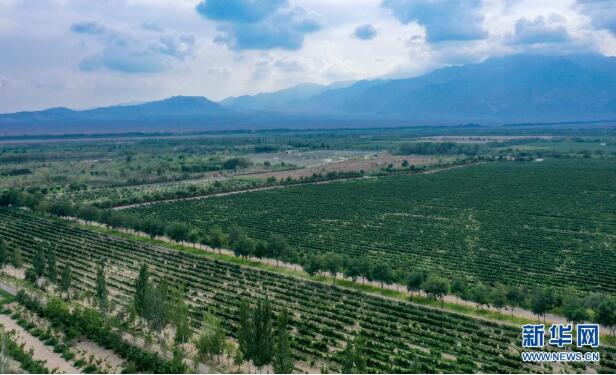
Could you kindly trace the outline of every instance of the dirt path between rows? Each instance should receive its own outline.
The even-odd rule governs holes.
[[[360,176],[358,177],[353,177],[328,180],[324,181],[306,182],[288,185],[276,185],[247,189],[239,190],[228,192],[203,195],[190,197],[176,198],[147,202],[112,207],[111,209],[117,211],[137,207],[151,205],[161,203],[170,203],[179,201],[196,200],[205,199],[213,197],[218,197],[259,191],[298,186],[302,185],[314,185],[368,178],[372,178],[369,176]],[[413,172],[403,175],[411,175],[432,174],[458,168],[466,167],[486,163],[484,162],[474,162],[465,164],[446,167],[417,172]],[[246,177],[250,175],[245,175],[241,177]],[[375,179],[380,177],[371,177]]]
[[[46,367],[50,370],[56,369],[63,373],[82,373],[79,369],[74,367],[64,359],[50,347],[41,342],[38,338],[34,337],[7,315],[1,314],[0,317],[0,323],[4,326],[7,331],[15,330],[17,334],[18,338],[16,337],[17,342],[24,342],[26,351],[32,348],[33,352],[33,358],[37,360],[42,360],[46,361]]]

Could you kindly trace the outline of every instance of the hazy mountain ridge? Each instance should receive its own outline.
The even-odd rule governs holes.
[[[269,111],[286,111],[301,107],[303,102],[326,91],[329,91],[350,86],[354,82],[336,82],[329,85],[324,85],[312,83],[304,83],[285,89],[280,90],[273,92],[261,93],[253,95],[246,95],[235,97],[230,97],[218,102],[222,105],[229,108],[244,110]]]
[[[39,111],[0,115],[0,134],[37,129],[50,132],[83,130],[84,126],[92,130],[115,131],[119,129],[130,131],[154,128],[160,130],[207,130],[300,127],[319,127],[421,124],[489,123],[583,121],[616,119],[616,58],[597,55],[547,56],[531,55],[517,55],[490,59],[478,64],[442,68],[417,78],[342,82],[329,85],[303,84],[275,92],[229,98],[217,103],[202,97],[178,96],[162,100],[135,105],[111,106],[79,111],[60,107]]]
[[[327,92],[310,99],[311,107],[329,111],[379,114],[390,117],[411,117],[422,119],[436,119],[440,116],[462,120],[474,120],[491,119],[505,121],[547,121],[604,119],[616,115],[616,59],[596,56],[580,56],[572,58],[535,56],[515,56],[488,60],[481,64],[441,69],[421,77],[384,82],[357,92],[339,93],[344,99],[328,107]]]
[[[369,114],[389,118],[435,121],[441,120],[476,121],[546,121],[591,120],[614,118],[616,114],[616,58],[592,55],[557,56],[520,55],[491,59],[479,64],[443,68],[417,78],[386,80],[360,81],[347,87],[325,90],[291,106],[275,108],[279,111],[288,111],[327,114],[365,115]],[[243,102],[247,108],[251,103]]]
[[[204,97],[194,96],[175,96],[166,99],[139,104],[131,105],[116,105],[84,110],[73,110],[63,107],[52,108],[40,111],[27,111],[0,115],[0,121],[9,119],[30,118],[35,119],[71,117],[89,118],[93,119],[108,116],[114,117],[135,116],[184,115],[215,113],[221,113],[228,112],[222,106]]]

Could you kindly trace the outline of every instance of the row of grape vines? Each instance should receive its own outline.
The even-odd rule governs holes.
[[[490,163],[428,175],[390,177],[301,186],[186,202],[169,202],[128,209],[127,213],[144,218],[153,217],[165,222],[179,221],[203,228],[238,226],[253,238],[266,239],[274,232],[281,235],[303,254],[335,252],[387,262],[395,268],[428,270],[449,278],[460,274],[469,280],[532,287],[539,285],[564,289],[570,286],[585,292],[601,291],[616,295],[616,171],[611,160],[570,160],[517,163],[509,162]]]
[[[358,292],[213,260],[201,256],[179,252],[101,234],[78,228],[61,221],[39,217],[31,214],[0,210],[0,236],[9,247],[20,246],[28,263],[38,247],[55,252],[60,268],[69,263],[74,271],[76,285],[85,290],[94,290],[95,265],[102,261],[106,263],[108,285],[115,300],[121,305],[130,304],[135,274],[142,263],[148,263],[156,276],[185,286],[194,327],[198,330],[204,311],[209,309],[222,318],[230,335],[234,335],[240,300],[266,296],[272,301],[275,312],[286,306],[292,311],[293,347],[297,361],[330,366],[331,371],[339,369],[342,348],[347,337],[353,337],[361,330],[369,341],[368,362],[371,372],[546,372],[549,368],[523,363],[520,359],[520,332],[519,328],[369,295]],[[615,350],[604,348],[601,370],[612,371],[616,369]]]

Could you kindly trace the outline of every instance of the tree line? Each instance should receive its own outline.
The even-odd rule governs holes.
[[[504,285],[499,283],[492,285],[478,281],[472,282],[461,276],[455,276],[450,280],[430,272],[419,269],[413,270],[393,269],[386,263],[372,262],[365,258],[355,258],[334,253],[327,253],[323,255],[310,255],[303,258],[302,268],[309,274],[328,273],[333,277],[334,283],[339,273],[355,282],[359,277],[380,283],[383,290],[384,284],[402,284],[410,294],[424,292],[427,297],[440,300],[443,305],[445,296],[451,294],[462,300],[474,302],[478,309],[491,306],[499,311],[508,307],[513,315],[515,307],[523,307],[537,315],[538,320],[549,312],[553,311],[559,313],[572,322],[594,321],[607,327],[616,335],[616,299],[597,293],[584,296],[572,289],[561,291],[546,287],[527,288],[516,285]]]
[[[476,155],[488,152],[491,149],[484,144],[470,144],[450,142],[406,142],[398,145],[393,151],[395,154],[402,155],[458,155],[462,154],[469,155]]]
[[[363,170],[358,171],[332,171],[325,173],[314,173],[309,176],[302,176],[298,178],[289,177],[278,179],[272,176],[264,180],[241,180],[233,179],[217,181],[210,185],[199,186],[193,185],[157,191],[150,191],[118,197],[111,194],[100,199],[93,201],[89,205],[99,209],[104,209],[118,206],[166,200],[177,199],[243,190],[253,188],[275,186],[286,186],[298,184],[361,177],[367,173]],[[0,192],[0,206],[23,206],[45,212],[56,210],[63,212],[67,210],[74,212],[83,205],[79,204],[73,204],[69,201],[60,199],[54,200],[45,198],[49,191],[45,188],[29,187],[25,189],[10,188]],[[69,191],[87,191],[87,185],[71,186]],[[146,183],[142,181],[131,184],[123,184],[118,187],[123,187]],[[106,189],[113,189],[113,186]]]

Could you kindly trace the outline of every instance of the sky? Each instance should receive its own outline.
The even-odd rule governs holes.
[[[62,106],[79,109],[115,104],[127,104],[159,99],[175,95],[200,95],[216,101],[226,97],[272,91],[306,82],[325,84],[362,79],[412,77],[446,66],[480,62],[488,58],[518,53],[597,53],[616,56],[616,0],[233,0],[0,0],[0,113]]]

